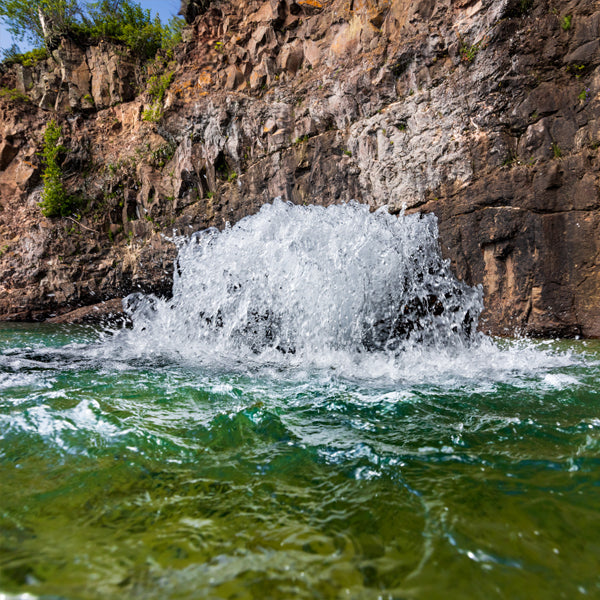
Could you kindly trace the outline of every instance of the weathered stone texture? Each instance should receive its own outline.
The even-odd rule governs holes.
[[[526,3],[515,0],[339,0],[190,2],[181,7],[190,25],[176,54],[177,64],[161,67],[175,74],[155,123],[142,117],[155,107],[147,93],[135,96],[142,72],[123,51],[106,43],[82,49],[65,40],[55,52],[56,62],[3,74],[7,85],[31,96],[31,104],[0,100],[0,243],[1,249],[0,318],[42,318],[142,289],[168,291],[174,246],[163,236],[236,221],[278,196],[297,203],[327,204],[355,199],[378,208],[434,211],[439,220],[442,249],[461,279],[484,286],[486,308],[481,328],[498,334],[571,335],[600,336],[600,9],[594,0],[571,0],[557,5],[545,0]],[[89,200],[79,222],[41,219],[38,209],[40,164],[37,154],[49,108],[58,110],[68,151],[63,160],[70,189]]]

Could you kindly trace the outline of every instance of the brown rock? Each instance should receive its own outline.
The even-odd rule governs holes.
[[[277,64],[280,69],[285,71],[291,75],[295,75],[302,65],[304,54],[302,43],[296,40],[294,43],[285,45],[281,50],[277,60]]]
[[[123,320],[124,316],[121,297],[110,300],[89,306],[83,307],[58,316],[46,319],[46,322],[57,324],[92,324],[105,323],[119,319]]]
[[[176,53],[178,65],[158,122],[142,122],[143,98],[135,98],[135,87],[145,88],[135,63],[120,49],[104,42],[81,49],[64,41],[53,60],[33,68],[16,67],[3,73],[3,86],[25,90],[32,102],[19,104],[0,99],[0,193],[0,248],[9,247],[0,257],[0,318],[38,319],[139,290],[169,294],[174,248],[164,237],[235,222],[277,196],[293,202],[327,204],[352,200],[436,213],[442,250],[460,279],[483,286],[486,300],[481,329],[508,336],[521,331],[535,335],[600,335],[600,156],[598,6],[593,0],[574,0],[568,4],[574,27],[565,33],[547,1],[534,2],[527,16],[520,13],[515,2],[360,0],[351,2],[227,0],[217,5],[195,0],[183,7],[190,24]],[[87,199],[78,219],[41,219],[38,208],[41,134],[49,117],[48,108],[64,127],[64,171],[68,191]],[[82,101],[89,87],[93,108]]]
[[[565,56],[563,60],[565,64],[589,64],[594,58],[598,58],[598,54],[600,53],[600,40],[595,40],[586,43],[580,46]]]
[[[5,141],[0,143],[0,172],[6,169],[18,152],[16,148],[9,143]]]
[[[226,75],[226,80],[224,85],[225,89],[229,90],[233,90],[237,88],[244,82],[244,78],[243,74],[237,67],[233,65],[227,68]]]
[[[255,90],[263,88],[266,84],[267,80],[267,75],[266,68],[262,62],[252,72],[250,76],[249,83],[251,89]]]
[[[321,61],[321,50],[316,42],[309,40],[305,40],[303,44],[303,52],[304,56],[310,65],[314,68],[318,66]]]

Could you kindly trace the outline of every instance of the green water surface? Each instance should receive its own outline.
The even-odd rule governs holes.
[[[465,376],[445,383],[441,380],[345,379],[326,371],[228,370],[175,361],[100,357],[88,349],[100,343],[95,329],[0,324],[0,598],[96,599],[103,598],[267,598],[296,599],[600,598],[600,344],[592,342],[542,344],[539,351],[571,358],[534,369],[508,371],[484,381]]]

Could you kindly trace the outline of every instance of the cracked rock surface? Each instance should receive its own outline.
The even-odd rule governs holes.
[[[277,196],[296,203],[328,204],[356,200],[378,207],[387,203],[392,211],[433,211],[439,219],[441,247],[460,280],[483,285],[486,308],[480,325],[484,331],[502,335],[526,334],[600,337],[600,8],[595,0],[533,0],[331,0],[227,0],[216,2],[186,0],[181,8],[189,23],[173,61],[163,58],[143,66],[123,48],[104,42],[83,48],[65,39],[49,60],[34,66],[3,68],[0,85],[20,93],[0,95],[0,320],[67,318],[70,311],[104,313],[100,304],[139,290],[169,294],[175,248],[170,238],[210,226],[222,227],[256,211]],[[69,219],[45,219],[39,212],[42,167],[39,157],[45,124],[54,117],[63,128],[62,167],[69,192],[81,199],[80,210]],[[152,80],[173,74],[161,102],[151,95]]]

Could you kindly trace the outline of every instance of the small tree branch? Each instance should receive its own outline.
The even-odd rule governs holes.
[[[41,6],[38,6],[38,17],[41,25],[44,38],[45,40],[49,37],[51,32],[50,32],[48,24],[46,17],[43,12]]]
[[[80,222],[75,219],[71,218],[73,217],[66,216],[65,218],[70,220],[75,223],[80,227],[96,234],[99,234],[99,232],[86,226],[85,226]]]

